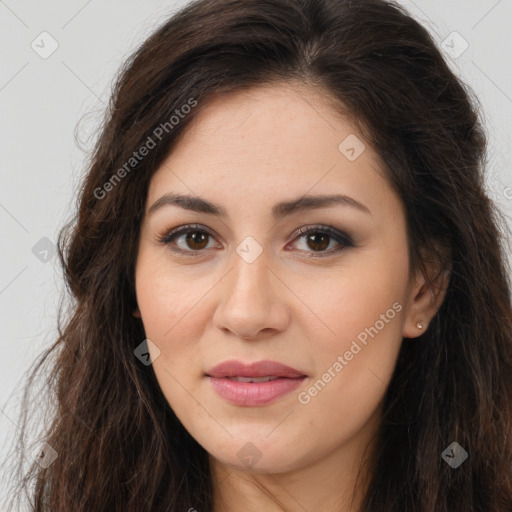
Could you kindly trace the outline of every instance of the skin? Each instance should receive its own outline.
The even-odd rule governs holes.
[[[214,97],[184,133],[177,146],[151,179],[136,266],[137,316],[141,317],[150,346],[155,375],[167,400],[186,429],[209,454],[214,485],[215,511],[359,511],[365,478],[371,474],[373,439],[379,428],[383,396],[391,378],[403,337],[414,338],[423,333],[440,305],[443,293],[436,299],[420,273],[410,276],[403,204],[385,179],[377,155],[369,146],[352,162],[337,148],[350,133],[365,141],[352,123],[334,112],[326,101],[324,93],[301,84],[282,83]],[[203,374],[215,365],[232,357],[246,362],[272,359],[300,370],[309,376],[296,390],[265,406],[242,406],[229,403],[216,394]],[[365,205],[372,214],[342,204],[295,213],[276,221],[270,214],[274,204],[310,195],[343,193]],[[352,342],[398,303],[402,308],[365,344],[306,405],[298,400],[351,346]],[[227,212],[225,219],[167,204],[148,215],[149,207],[168,192],[196,195],[221,205]],[[192,223],[213,233],[202,242],[193,242],[181,234],[173,245],[199,256],[179,255],[157,239],[173,228]],[[328,236],[324,245],[296,232],[299,227],[328,224],[352,237],[355,247],[345,246]],[[235,249],[250,235],[264,251],[250,264]],[[251,467],[237,453],[250,441],[261,458]]]

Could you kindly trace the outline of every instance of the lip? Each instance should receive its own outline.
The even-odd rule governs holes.
[[[304,377],[307,376],[304,372],[278,362],[269,360],[264,360],[246,364],[237,360],[228,360],[219,364],[206,372],[206,375],[215,378],[242,376],[240,377],[259,377],[272,376],[292,378]]]
[[[237,405],[248,406],[256,406],[268,404],[297,388],[308,376],[302,372],[289,366],[273,361],[266,360],[247,364],[233,359],[222,363],[209,370],[205,375],[215,391],[224,399]],[[233,381],[228,377],[262,377],[269,376],[280,377],[274,380],[265,382],[243,382]]]

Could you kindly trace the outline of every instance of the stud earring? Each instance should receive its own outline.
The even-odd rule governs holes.
[[[418,329],[422,329],[423,328],[423,324],[421,322],[417,322],[416,326],[417,326]]]

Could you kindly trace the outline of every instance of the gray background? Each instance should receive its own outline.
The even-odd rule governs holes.
[[[58,259],[53,253],[57,232],[68,217],[74,205],[76,188],[108,97],[112,79],[121,63],[165,17],[188,2],[183,1],[59,0],[40,2],[33,0],[0,0],[0,46],[2,50],[2,64],[0,68],[0,126],[1,156],[0,221],[2,241],[0,277],[0,310],[2,314],[0,337],[0,459],[4,459],[18,429],[18,407],[27,369],[41,351],[55,340],[58,304],[63,285]],[[454,70],[474,91],[479,99],[490,143],[487,183],[489,193],[509,219],[508,224],[512,229],[512,173],[511,169],[512,65],[509,50],[511,44],[512,1],[506,0],[409,0],[400,2],[428,28],[445,53]],[[6,476],[0,475],[0,509],[5,492]],[[51,44],[59,46],[50,56]],[[79,145],[75,139],[75,130],[80,120],[77,133]],[[31,442],[30,433],[26,431],[27,442]]]

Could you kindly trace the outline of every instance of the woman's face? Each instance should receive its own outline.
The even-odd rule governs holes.
[[[159,385],[181,423],[215,460],[230,466],[276,473],[307,466],[329,457],[349,457],[360,452],[378,426],[381,402],[393,371],[403,336],[412,338],[422,333],[415,323],[427,321],[416,298],[422,280],[408,281],[409,269],[404,211],[399,199],[382,176],[376,155],[351,123],[335,114],[316,91],[304,87],[274,86],[218,96],[187,129],[179,145],[156,172],[150,184],[136,267],[136,290],[139,309]],[[287,365],[306,377],[281,377],[273,382],[241,382],[208,376],[216,365],[229,360],[250,363],[268,360]],[[160,242],[174,229],[189,225],[191,230]],[[279,370],[269,367],[258,375],[278,376]],[[170,201],[171,196],[189,196],[188,201]],[[200,207],[211,203],[223,213],[215,213],[213,208]],[[324,200],[328,196],[339,196],[337,200]],[[298,232],[311,227],[311,233]]]

